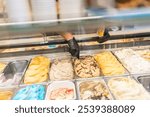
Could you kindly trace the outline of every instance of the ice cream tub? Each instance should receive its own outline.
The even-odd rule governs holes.
[[[78,97],[79,100],[113,100],[114,98],[107,86],[104,80],[102,78],[100,79],[94,80],[78,81],[77,80],[76,85]]]
[[[74,58],[73,60],[72,58],[73,64],[75,75],[75,79],[78,80],[84,80],[89,79],[98,78],[102,76],[101,71],[101,70],[98,66],[98,65],[93,56],[89,55],[84,55],[86,56],[81,56],[80,59]]]
[[[51,64],[51,68],[49,74],[50,80],[53,81],[65,81],[63,80],[67,81],[66,80],[70,81],[74,81],[74,72],[73,65],[71,57],[69,58],[64,58],[54,59]]]
[[[150,91],[150,75],[146,75],[148,76],[141,76],[137,78],[137,79],[149,93]]]
[[[114,96],[116,100],[148,100],[150,99],[150,95],[144,88],[141,84],[136,81],[132,77],[128,76],[129,77],[114,77],[110,79],[107,79],[107,85],[110,90]]]
[[[103,75],[104,76],[118,76],[127,75],[129,74],[125,67],[124,67],[120,61],[116,58],[112,52],[113,51],[102,51],[96,54],[94,54],[94,57],[99,67],[100,68]]]
[[[75,84],[73,82],[69,81],[55,81],[53,82],[49,85],[48,86],[46,95],[45,100],[75,100],[77,96],[76,97],[76,93]]]
[[[46,85],[38,84],[34,84],[32,85],[21,86],[17,89],[16,89],[14,94],[12,98],[12,100],[44,100],[45,98],[46,90],[47,86]]]
[[[44,84],[42,83],[47,84],[49,81],[49,73],[51,62],[49,57],[45,56],[38,55],[40,56],[35,56],[35,57],[31,59],[27,69],[23,77],[22,82],[21,84],[24,85],[39,84]]]
[[[142,74],[150,73],[150,62],[145,59],[138,54],[135,50],[128,48],[124,48],[126,49],[122,49],[115,51],[113,51],[114,55],[120,60],[124,67],[128,70],[130,74],[134,75],[138,75],[140,76]]]
[[[0,77],[0,87],[4,87],[17,86],[20,84],[21,80],[26,69],[28,65],[28,61],[26,60],[19,60],[21,61],[17,60],[19,61],[11,62],[9,63],[4,70]]]

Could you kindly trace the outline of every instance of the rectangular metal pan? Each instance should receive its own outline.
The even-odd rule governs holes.
[[[49,98],[49,94],[54,90],[61,88],[70,88],[74,90],[74,97],[71,99],[69,100],[76,100],[77,99],[77,95],[75,85],[75,83],[71,81],[53,81],[50,83],[49,84],[47,87],[46,96],[45,95],[45,100],[51,100]]]
[[[19,90],[28,86],[32,86],[32,84],[28,85],[24,85],[23,87],[23,85],[19,87],[14,90],[14,93],[11,99],[13,100],[14,96],[16,96],[16,95]],[[44,86],[45,90],[45,94],[43,100],[45,99],[47,89],[47,85],[43,84],[33,84],[36,85],[40,85]],[[32,92],[29,93],[32,95]]]
[[[23,77],[21,81],[20,86],[33,85],[31,84],[25,84],[24,81],[25,76],[26,72],[28,69],[30,65],[32,58],[37,57],[37,56],[31,56],[33,57],[29,60],[28,67],[27,67],[25,72],[24,73]],[[42,84],[47,85],[50,81],[49,74],[48,72],[48,77],[46,81],[38,83],[33,83],[35,84],[39,84],[44,85]],[[43,57],[46,57],[50,59],[49,71],[50,70],[51,64],[51,59],[49,57],[45,56]],[[40,56],[44,56],[42,55],[38,55]]]
[[[84,82],[90,81],[99,82],[103,84],[108,92],[112,101],[114,99],[114,97],[110,91],[106,83],[103,78],[98,78],[100,79],[89,79],[85,81],[76,81],[76,85],[77,95],[78,99],[81,100],[80,93],[80,84]]]
[[[4,85],[4,87],[13,86],[18,86],[20,83],[26,69],[28,65],[28,61],[26,60],[19,60],[21,61],[10,62],[4,70],[3,73],[3,77],[8,81],[9,79],[10,81],[11,79],[10,84],[6,85],[7,86]],[[0,86],[3,86],[3,84],[1,85]]]
[[[97,64],[98,67],[100,72],[100,75],[96,77],[90,77],[90,78],[87,78],[85,77],[85,78],[81,78],[81,77],[79,77],[76,73],[74,73],[75,74],[75,80],[79,80],[80,81],[80,80],[96,79],[97,78],[103,77],[103,75],[100,68],[99,68],[98,64]],[[91,56],[93,57],[93,54],[92,53],[91,54],[89,52],[85,54],[85,53],[80,56],[81,59],[82,57]],[[74,67],[74,61],[76,58],[72,58],[73,68],[75,70],[75,67]],[[96,62],[96,63],[98,63]]]
[[[119,79],[124,78],[128,78],[133,80],[137,83],[140,84],[134,77],[129,75],[130,76],[125,76],[115,77],[109,78],[105,78],[106,83],[111,93],[116,100],[120,100],[116,98],[116,97],[111,90],[108,85],[109,80],[113,78],[121,78]],[[122,99],[121,98],[121,100],[122,100]]]
[[[74,68],[73,69],[73,79],[58,79],[54,80],[56,79],[51,79],[51,76],[50,78],[51,75],[50,76],[51,73],[51,68],[55,61],[61,62],[63,60],[69,60],[67,61],[71,62],[71,63],[73,67],[72,57],[70,56],[62,57],[61,55],[58,59],[58,57],[54,58],[51,60],[51,64],[49,74],[50,81],[75,81],[75,77]],[[65,68],[64,67],[64,69],[65,69]]]
[[[115,51],[118,51],[126,48],[120,48],[122,49],[117,49],[112,51],[113,55],[119,60],[117,61],[121,61],[120,62],[124,67],[128,73],[129,76],[129,74],[136,77],[143,76],[143,74],[150,74],[150,73],[134,73],[130,72],[130,69],[129,71],[127,67],[123,62],[123,61],[118,58],[115,54]],[[133,49],[135,51],[140,50],[144,50],[144,47],[143,49],[141,48],[130,48]]]

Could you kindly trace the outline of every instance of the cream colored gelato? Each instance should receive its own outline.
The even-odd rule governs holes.
[[[74,75],[73,66],[71,62],[71,60],[63,59],[65,60],[55,60],[51,67],[50,74],[50,79],[53,80],[69,80],[73,79]]]
[[[150,94],[144,89],[142,85],[137,83],[135,80],[128,78],[113,78],[108,81],[108,85],[111,91],[114,95],[117,98],[115,99],[124,100],[131,100],[150,99]]]
[[[98,82],[94,81],[88,81],[80,83],[79,87],[80,93],[80,98],[83,100],[110,100],[111,98],[111,97],[106,87],[103,82],[97,81]]]
[[[141,57],[141,56],[131,49],[121,49],[123,50],[116,51],[115,54],[122,62],[127,69],[132,73],[150,73],[150,62]]]

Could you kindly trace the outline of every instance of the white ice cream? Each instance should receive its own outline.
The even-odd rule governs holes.
[[[116,50],[115,54],[121,61],[128,70],[132,73],[138,73],[136,74],[143,73],[150,73],[150,62],[141,57],[140,55],[131,49],[125,49],[117,51]]]
[[[74,75],[73,68],[73,66],[70,60],[57,60],[52,64],[50,72],[50,79],[53,80],[69,80],[73,79]]]
[[[124,99],[131,100],[131,99],[135,100],[146,99],[150,99],[150,94],[144,89],[142,85],[137,83],[137,82],[132,79],[128,78],[113,78],[109,80],[108,85],[110,89],[116,98],[117,99]]]

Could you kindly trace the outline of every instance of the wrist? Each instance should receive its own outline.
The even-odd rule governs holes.
[[[62,34],[62,35],[66,41],[69,41],[73,39],[74,38],[72,34],[67,32],[67,33]]]

